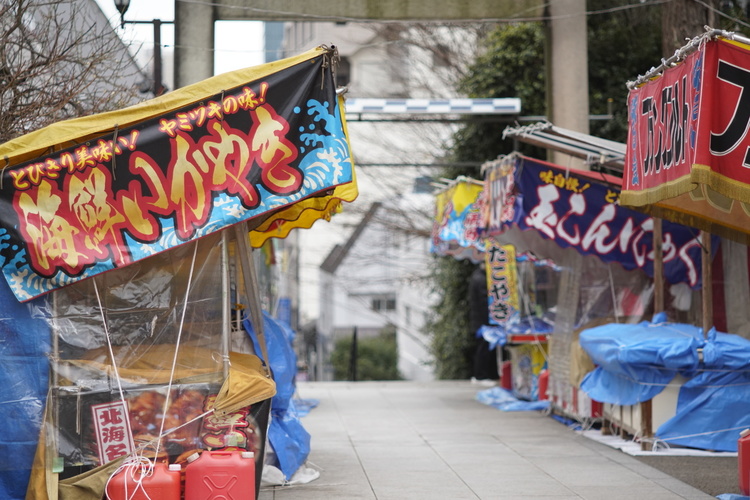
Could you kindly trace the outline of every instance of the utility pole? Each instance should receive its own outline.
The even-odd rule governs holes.
[[[586,0],[557,0],[550,3],[548,7],[549,19],[548,53],[548,92],[549,100],[548,107],[551,122],[557,126],[585,134],[589,134],[589,101]],[[570,165],[570,157],[561,153],[553,153],[552,162],[562,165]],[[584,164],[575,166],[586,168]]]
[[[153,79],[151,87],[154,96],[160,96],[167,90],[163,83],[161,45],[161,24],[172,24],[174,21],[163,21],[159,19],[154,19],[150,21],[136,20],[125,20],[124,16],[129,7],[130,0],[114,0],[115,6],[120,14],[121,22],[121,29],[126,24],[152,24],[154,32],[153,35]]]

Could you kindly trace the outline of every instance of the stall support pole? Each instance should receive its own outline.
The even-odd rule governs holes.
[[[223,375],[225,379],[228,377],[229,369],[229,359],[231,326],[232,320],[230,298],[230,283],[229,252],[228,248],[229,242],[228,233],[225,229],[222,233],[221,266],[222,294],[222,348],[223,370]]]
[[[654,279],[654,314],[659,313],[664,311],[664,293],[663,260],[663,242],[662,219],[655,217],[653,219],[654,226],[653,231],[654,269],[653,273]],[[652,400],[640,402],[641,432],[642,432],[641,451],[647,451],[650,447],[653,434],[652,421],[653,419]]]
[[[706,338],[710,329],[713,325],[712,283],[711,256],[712,251],[711,242],[711,234],[704,231],[701,233],[702,251],[702,258],[701,262],[702,268],[702,322],[704,339]]]
[[[246,222],[234,225],[237,242],[237,252],[242,270],[245,291],[248,301],[248,306],[253,326],[262,352],[258,353],[263,360],[267,376],[271,377],[270,368],[270,363],[266,346],[264,334],[264,327],[260,297],[255,287],[258,286],[258,279],[252,255],[252,249],[249,244],[248,239],[248,230]]]

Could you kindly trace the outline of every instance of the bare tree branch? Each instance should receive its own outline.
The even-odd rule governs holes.
[[[4,142],[57,121],[119,108],[140,101],[138,87],[144,78],[125,46],[116,35],[93,0],[3,0],[0,4],[0,142]]]

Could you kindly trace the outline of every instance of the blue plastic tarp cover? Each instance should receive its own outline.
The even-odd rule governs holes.
[[[591,357],[597,368],[588,374],[581,383],[581,389],[596,401],[621,405],[629,405],[648,400],[659,394],[678,374],[688,379],[680,389],[674,416],[662,424],[656,431],[656,437],[669,444],[720,451],[736,451],[740,431],[750,426],[750,340],[711,329],[705,339],[700,328],[690,325],[663,322],[663,315],[651,321],[634,325],[611,324],[585,330],[580,333],[580,345]]]
[[[303,427],[294,405],[294,401],[290,401],[288,408],[283,411],[272,411],[272,417],[268,432],[268,437],[276,457],[278,467],[282,472],[287,480],[291,479],[294,474],[305,462],[310,452],[310,444],[311,436]]]
[[[0,435],[0,499],[24,499],[39,438],[47,395],[50,345],[49,324],[31,311],[43,311],[44,299],[38,299],[26,304],[19,303],[4,279],[0,279],[0,364],[0,421],[4,430]]]
[[[519,400],[509,391],[500,387],[493,387],[479,392],[476,396],[476,400],[491,407],[504,411],[540,411],[549,407],[549,401],[529,401]]]
[[[579,341],[581,346],[589,355],[597,368],[585,376],[580,388],[596,401],[621,405],[630,405],[649,400],[660,393],[679,372],[685,373],[694,372],[699,365],[698,349],[704,345],[702,330],[692,325],[680,324],[642,322],[637,324],[608,324],[581,331]]]
[[[293,347],[295,331],[283,321],[277,320],[264,311],[264,336],[266,341],[270,366],[276,385],[277,393],[272,399],[271,420],[268,431],[268,439],[275,453],[276,464],[288,481],[306,461],[310,451],[310,436],[301,423],[292,398],[296,390],[295,381],[297,370],[297,359]],[[261,350],[252,323],[249,319],[245,319],[244,326],[254,344],[255,352],[260,354]]]

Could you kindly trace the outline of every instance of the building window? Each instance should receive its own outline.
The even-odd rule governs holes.
[[[394,311],[396,308],[396,299],[391,297],[378,297],[371,299],[371,306],[372,310],[385,312],[386,311]]]

